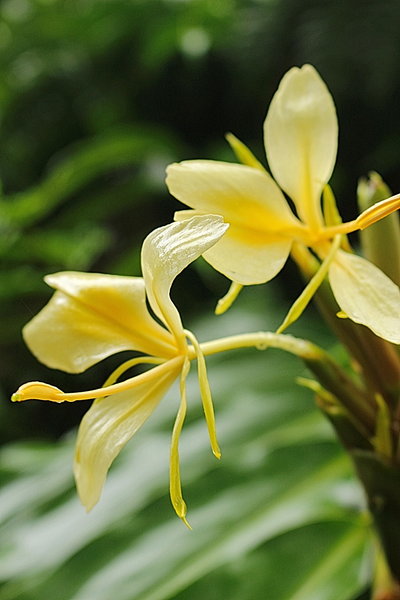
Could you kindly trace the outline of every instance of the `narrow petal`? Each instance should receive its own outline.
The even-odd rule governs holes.
[[[346,315],[355,322],[367,326],[377,335],[395,344],[400,344],[400,290],[383,272],[374,265],[361,257],[339,250],[329,269],[329,278],[333,293],[339,305]]]
[[[272,100],[264,125],[265,145],[269,165],[273,175],[281,187],[294,201],[300,218],[312,228],[318,228],[322,223],[320,204],[320,197],[323,187],[330,179],[336,158],[338,131],[336,112],[332,98],[325,84],[312,66],[306,65],[301,68],[293,68],[284,76],[276,93]]]
[[[222,215],[225,221],[231,224],[265,232],[280,233],[287,230],[291,232],[301,226],[294,215],[280,190],[268,173],[260,169],[247,166],[215,161],[197,160],[170,165],[167,169],[167,176],[166,183],[172,195],[185,204],[195,209],[214,214]]]
[[[77,441],[74,465],[74,470],[78,493],[83,505],[89,510],[98,502],[106,477],[109,467],[122,449],[151,414],[178,374],[181,366],[175,366],[170,372],[161,377],[156,377],[136,388],[107,397],[96,400],[84,417],[80,425]]]
[[[186,519],[187,507],[182,494],[180,471],[179,446],[179,440],[186,415],[187,409],[186,380],[190,367],[190,361],[186,358],[181,374],[180,385],[180,391],[181,399],[180,404],[174,425],[171,442],[170,455],[170,494],[171,502],[177,515],[179,516],[189,529],[192,529]]]
[[[155,313],[165,324],[174,335],[177,343],[182,348],[186,347],[185,337],[179,314],[169,295],[171,286],[176,276],[221,238],[229,226],[223,222],[221,217],[213,215],[205,215],[203,216],[196,216],[190,219],[173,223],[155,230],[146,237],[142,249],[142,270],[145,281],[147,294],[151,307]]]
[[[237,158],[240,163],[249,166],[265,171],[264,167],[253,154],[249,148],[234,135],[232,133],[228,133],[225,137],[231,147]]]
[[[277,329],[276,333],[280,334],[298,319],[304,311],[324,280],[328,272],[330,266],[339,247],[341,240],[341,236],[337,235],[327,255],[323,261],[319,269],[307,284],[303,291],[290,308],[282,323]]]
[[[216,458],[220,459],[221,453],[218,443],[216,433],[216,429],[214,409],[212,399],[208,378],[205,357],[197,340],[193,333],[188,330],[185,330],[186,335],[193,345],[196,355],[198,366],[198,375],[201,398],[209,435],[212,452]]]
[[[81,372],[109,355],[124,350],[135,350],[158,356],[169,357],[177,352],[171,335],[152,318],[146,307],[144,279],[140,278],[126,277],[89,273],[65,272],[47,276],[45,279],[48,284],[57,290],[49,302],[25,327],[23,331],[24,338],[29,348],[38,359],[49,367],[56,368],[69,372]]]
[[[264,234],[240,227],[231,225],[225,236],[210,249],[204,253],[204,258],[217,270],[233,281],[243,285],[261,284],[271,280],[283,267],[289,255],[292,243],[291,239],[273,235],[266,238]]]

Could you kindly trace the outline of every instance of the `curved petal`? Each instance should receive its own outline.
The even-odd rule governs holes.
[[[79,427],[74,464],[74,471],[78,493],[83,505],[89,510],[98,502],[110,465],[125,445],[148,418],[179,373],[181,364],[162,377],[156,378],[131,390],[126,391],[95,401],[84,417]]]
[[[339,305],[349,318],[356,322],[369,327],[376,335],[396,344],[400,344],[400,290],[383,272],[370,262],[358,256],[341,251],[338,252],[329,270],[329,278],[333,293]]]
[[[317,72],[311,65],[305,65],[300,69],[296,67],[291,69],[283,78],[272,100],[264,125],[265,144],[268,161],[272,174],[281,187],[294,201],[300,218],[312,228],[316,228],[323,223],[320,206],[320,197],[323,187],[329,181],[336,160],[338,129],[335,107],[329,91]]]
[[[152,318],[146,307],[145,287],[143,278],[125,277],[90,273],[64,272],[47,276],[45,280],[49,285],[57,290],[47,305],[24,327],[23,334],[28,347],[39,360],[48,366],[70,372],[81,372],[97,362],[114,353],[124,350],[136,350],[149,354],[168,358],[177,352],[171,335]]]
[[[266,241],[265,235],[242,227],[237,227],[232,225],[223,238],[218,241],[214,246],[204,253],[204,258],[217,270],[233,281],[243,285],[261,284],[271,280],[283,267],[289,255],[292,243],[292,239],[269,235]]]
[[[166,183],[172,195],[192,208],[205,212],[222,215],[227,223],[254,229],[258,231],[279,233],[286,230],[301,227],[280,190],[268,173],[252,167],[216,161],[196,160],[170,165],[167,169],[167,176]]]
[[[174,335],[177,343],[182,348],[186,348],[185,336],[179,314],[169,295],[171,286],[176,276],[220,239],[230,225],[223,223],[223,218],[215,215],[203,215],[179,222],[175,222],[155,230],[148,235],[142,246],[142,270],[146,286],[146,290],[150,305],[154,312],[165,324]]]

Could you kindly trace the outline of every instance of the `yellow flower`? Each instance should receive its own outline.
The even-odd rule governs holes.
[[[231,135],[231,142],[244,165],[204,160],[187,161],[168,166],[167,184],[171,194],[194,210],[177,213],[176,219],[186,218],[193,214],[218,213],[231,225],[224,237],[204,253],[204,258],[215,268],[234,282],[231,300],[242,285],[259,284],[269,281],[281,270],[295,244],[310,247],[323,263],[323,270],[310,285],[297,307],[300,313],[327,272],[332,290],[343,313],[355,322],[365,325],[378,335],[394,343],[400,344],[400,292],[398,287],[376,267],[361,257],[339,248],[341,234],[363,229],[400,207],[399,195],[376,204],[350,223],[326,222],[321,207],[321,196],[332,174],[337,152],[338,127],[334,103],[325,84],[312,66],[306,65],[301,68],[293,68],[284,77],[272,101],[264,124],[265,144],[268,163],[275,180],[268,174],[247,148]],[[291,209],[282,191],[293,201],[296,215]]]
[[[79,496],[88,511],[97,503],[110,465],[123,447],[150,415],[175,379],[180,376],[181,401],[172,436],[170,463],[170,490],[171,500],[176,512],[186,522],[186,506],[182,497],[179,469],[178,442],[186,412],[186,391],[185,382],[192,358],[197,358],[201,395],[213,452],[219,459],[220,453],[216,438],[214,416],[204,357],[194,335],[183,327],[179,314],[169,295],[171,286],[176,276],[218,240],[228,227],[219,216],[207,215],[193,218],[184,222],[171,224],[153,231],[144,242],[142,250],[142,278],[89,273],[65,272],[47,276],[45,281],[57,291],[42,311],[27,324],[23,332],[26,343],[37,358],[47,366],[78,374],[108,356],[123,350],[136,350],[142,355],[122,364],[109,378],[102,388],[78,393],[64,393],[53,386],[39,382],[33,382],[22,385],[13,397],[14,401],[37,399],[58,402],[72,402],[84,399],[96,399],[84,417],[79,428],[74,465],[74,470]],[[150,370],[129,379],[115,383],[128,368],[140,363],[155,365]],[[151,308],[162,324],[157,323],[146,307],[146,296]]]

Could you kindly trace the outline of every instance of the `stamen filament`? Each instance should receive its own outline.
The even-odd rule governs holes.
[[[22,401],[30,399],[46,400],[58,403],[65,402],[72,402],[105,397],[134,388],[161,376],[176,368],[183,360],[183,356],[178,356],[174,358],[166,361],[162,364],[136,376],[119,383],[93,390],[85,391],[81,392],[65,393],[60,389],[45,383],[37,382],[32,382],[22,385],[12,397],[12,401]]]

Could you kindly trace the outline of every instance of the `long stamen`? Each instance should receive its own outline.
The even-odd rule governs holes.
[[[356,220],[356,222],[358,225],[359,229],[364,229],[369,226],[373,224],[392,213],[400,208],[400,193],[385,200],[379,202],[362,212]]]
[[[30,382],[22,385],[12,397],[13,402],[23,401],[31,399],[44,400],[60,403],[99,398],[111,395],[134,388],[155,378],[160,377],[164,374],[177,367],[183,360],[183,356],[178,356],[141,374],[110,386],[82,392],[65,393],[57,387],[41,382]]]
[[[196,355],[198,367],[198,375],[202,404],[208,429],[212,452],[220,460],[221,453],[216,436],[216,429],[214,409],[207,374],[205,358],[198,342],[193,333],[188,330],[184,330],[186,335],[193,345]]]
[[[162,364],[165,360],[161,358],[155,357],[142,357],[144,356],[131,359],[123,363],[112,372],[103,385],[103,387],[111,386],[113,384],[121,377],[121,375],[129,369],[139,364]]]
[[[187,409],[186,386],[186,380],[190,367],[190,360],[185,357],[180,380],[180,389],[181,401],[174,425],[172,434],[170,454],[170,496],[172,504],[176,513],[182,520],[189,529],[192,528],[186,519],[187,507],[182,495],[179,458],[179,440],[186,414]]]

